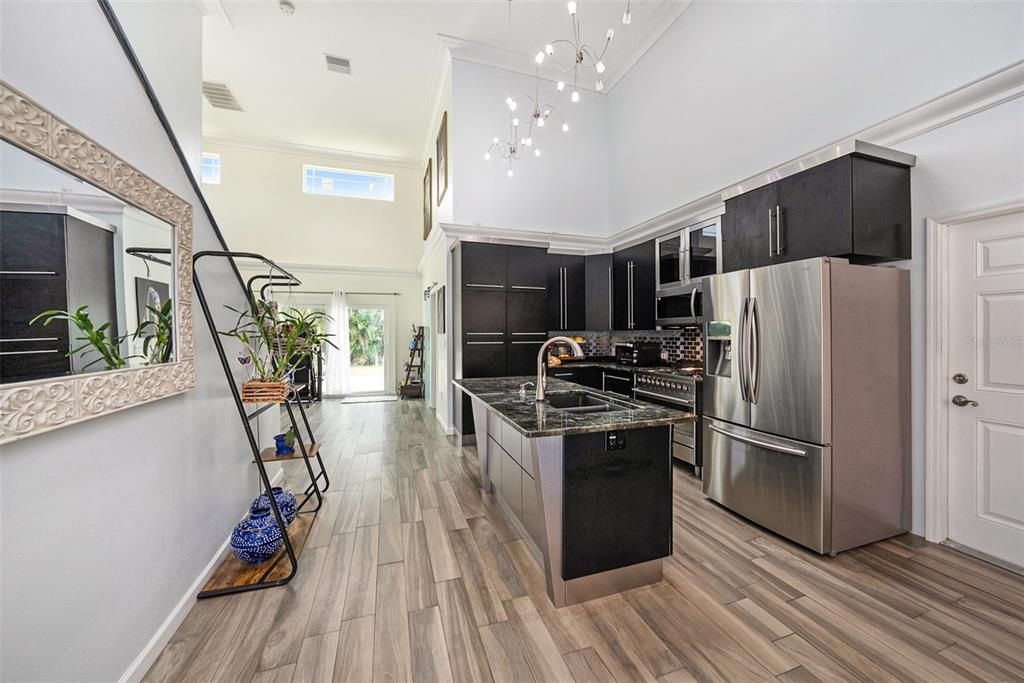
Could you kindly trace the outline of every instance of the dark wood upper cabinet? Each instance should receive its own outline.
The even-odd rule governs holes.
[[[772,215],[778,203],[778,186],[774,183],[738,196],[726,201],[726,211],[722,219],[723,272],[727,272],[766,265],[771,262],[771,248],[769,244],[770,225],[774,225]]]
[[[504,289],[507,284],[507,247],[503,245],[471,242],[462,242],[461,247],[461,268],[462,286],[466,287],[488,289]]]
[[[613,326],[615,330],[652,330],[655,326],[656,257],[654,239],[614,253],[612,257],[613,279]]]
[[[585,330],[610,330],[612,326],[612,254],[598,254],[587,256],[585,260]]]
[[[723,224],[723,272],[823,256],[843,257],[858,263],[873,263],[911,258],[910,168],[904,165],[858,154],[849,154],[727,200]]]
[[[586,257],[573,255],[549,254],[547,283],[548,284],[547,313],[549,330],[587,330],[586,308],[587,286]]]
[[[549,256],[546,250],[542,248],[507,246],[507,282],[510,289],[514,290],[518,289],[534,290],[538,291],[547,289]]]

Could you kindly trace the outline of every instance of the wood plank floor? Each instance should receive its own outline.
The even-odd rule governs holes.
[[[541,570],[493,500],[479,491],[475,449],[461,449],[443,434],[421,401],[342,405],[333,401],[310,409],[331,475],[331,489],[311,534],[297,576],[288,586],[198,602],[147,674],[146,681],[654,681],[928,681],[1024,681],[1024,577],[908,535],[829,558],[816,556],[747,522],[702,497],[698,481],[681,468],[675,474],[674,555],[666,561],[664,582],[573,607],[554,609],[546,596]],[[304,465],[285,463],[287,484],[303,486]]]

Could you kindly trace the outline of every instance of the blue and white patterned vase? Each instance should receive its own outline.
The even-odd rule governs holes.
[[[289,491],[280,487],[273,487],[272,491],[280,512],[289,526],[297,514],[297,502],[295,496]],[[260,508],[265,508],[270,509],[270,503],[265,492],[254,500],[249,511],[253,512]],[[273,517],[272,509],[271,511],[271,517]]]
[[[239,560],[253,564],[259,564],[266,561],[283,547],[283,536],[270,507],[266,506],[261,508],[254,508],[248,517],[237,525],[233,531],[231,538],[231,546],[235,555]]]

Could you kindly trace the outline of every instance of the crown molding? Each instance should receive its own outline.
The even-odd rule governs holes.
[[[193,3],[197,6],[203,17],[208,17],[219,22],[232,29],[234,28],[233,24],[226,10],[226,8],[221,0],[193,0]]]
[[[421,118],[421,129],[419,139],[420,160],[417,167],[421,172],[425,165],[425,160],[433,157],[432,143],[434,139],[434,128],[439,122],[439,116],[442,109],[443,85],[450,70],[452,55],[442,35],[435,38],[433,52],[431,73],[427,91],[428,95]]]
[[[284,269],[297,274],[307,273],[318,274],[382,277],[420,278],[420,273],[418,269],[409,269],[368,266],[337,265],[299,262],[276,261],[277,265]],[[240,264],[239,269],[248,272],[263,272],[267,269]]]
[[[615,87],[685,12],[693,4],[693,0],[662,0],[646,24],[646,30],[631,35],[636,35],[636,39],[628,41],[626,51],[627,58],[620,64],[616,64],[606,72],[606,85],[605,92],[610,93]]]
[[[203,143],[306,157],[314,156],[344,162],[397,168],[420,169],[420,162],[412,158],[359,152],[334,148],[305,145],[280,141],[230,136],[212,133],[205,133],[202,139]]]
[[[465,225],[453,223],[440,223],[438,227],[444,236],[453,240],[498,243],[522,246],[544,247],[556,253],[589,254],[606,253],[611,251],[609,238],[554,232],[530,231],[504,227],[473,225]]]

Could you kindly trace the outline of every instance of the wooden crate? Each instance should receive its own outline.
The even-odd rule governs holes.
[[[241,399],[243,403],[281,403],[285,401],[287,397],[290,385],[286,382],[268,382],[256,380],[250,380],[242,384]]]

